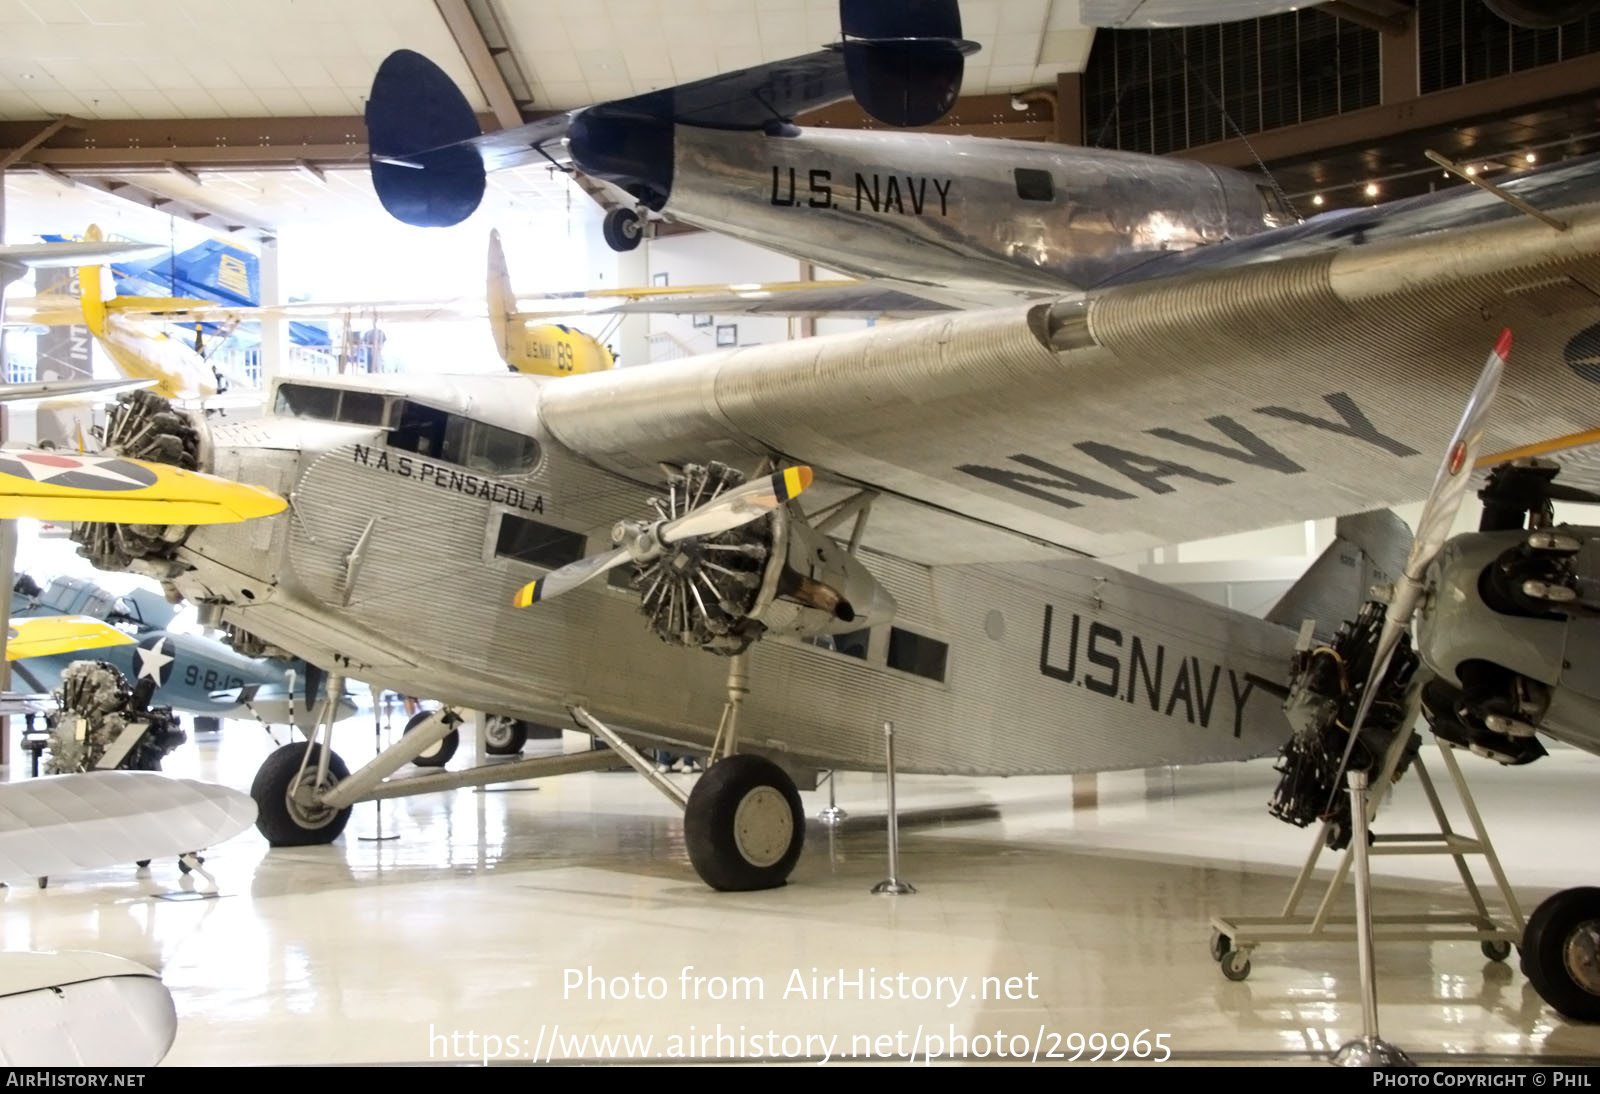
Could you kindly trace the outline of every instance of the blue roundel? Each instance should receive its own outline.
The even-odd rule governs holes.
[[[1596,324],[1578,333],[1564,347],[1563,356],[1568,366],[1581,378],[1591,383],[1600,384],[1600,324]]]

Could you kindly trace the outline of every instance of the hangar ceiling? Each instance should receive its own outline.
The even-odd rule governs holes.
[[[0,165],[10,160],[11,232],[35,230],[18,219],[23,210],[132,202],[248,239],[288,223],[315,223],[380,215],[365,170],[364,96],[376,67],[393,48],[414,48],[437,61],[468,96],[486,128],[811,50],[837,37],[837,0],[255,0],[225,8],[198,0],[0,0]],[[1546,93],[1526,73],[1509,99],[1496,81],[1429,97],[1461,100],[1448,116],[1404,121],[1406,106],[1335,118],[1182,152],[1244,168],[1266,160],[1290,195],[1345,204],[1409,194],[1448,182],[1419,155],[1424,145],[1463,159],[1527,145],[1546,161],[1593,149],[1600,126],[1596,76],[1568,62],[1565,82]],[[941,129],[1029,139],[1064,139],[1081,110],[1071,84],[1087,64],[1095,32],[1081,25],[1079,0],[962,0],[965,33],[985,46],[969,63],[963,98]],[[582,196],[561,174],[537,166],[492,175],[486,209],[494,216],[565,216]],[[1341,0],[1320,10],[1387,35],[1403,33],[1410,5],[1398,0]],[[809,124],[862,125],[861,112],[845,103],[807,119]],[[1383,179],[1380,195],[1363,192],[1372,178]]]

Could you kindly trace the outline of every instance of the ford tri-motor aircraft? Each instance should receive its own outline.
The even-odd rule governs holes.
[[[1282,699],[1301,621],[1328,635],[1359,612],[1374,571],[1396,574],[1410,538],[1395,520],[1347,519],[1338,545],[1265,621],[1209,605],[1096,560],[1156,546],[1405,503],[1428,494],[1440,448],[1478,381],[1475,364],[1508,326],[1519,342],[1478,451],[1541,455],[1593,442],[1600,395],[1600,163],[1573,160],[1520,180],[1517,193],[1559,228],[1477,190],[1449,191],[1207,246],[1145,278],[1023,305],[949,313],[851,333],[569,377],[502,375],[281,379],[260,420],[192,424],[207,470],[295,499],[291,513],[234,527],[75,529],[96,565],[148,574],[250,640],[386,689],[546,726],[573,720],[614,749],[389,779],[455,730],[446,716],[421,724],[354,773],[332,751],[327,728],[268,757],[254,783],[261,831],[278,846],[335,840],[357,801],[632,762],[656,775],[629,742],[647,742],[716,759],[683,802],[689,859],[713,888],[739,890],[782,885],[801,851],[804,827],[796,785],[823,769],[876,769],[886,720],[894,724],[901,768],[921,773],[1044,774],[1240,759],[1276,753],[1287,735]],[[1592,721],[1563,714],[1600,684],[1586,657],[1531,686],[1537,666],[1507,662],[1502,640],[1507,612],[1566,620],[1574,608],[1557,573],[1452,626],[1433,725],[1504,761],[1525,757],[1530,731],[1600,751]],[[115,410],[107,430],[133,458],[158,452],[172,420],[141,391]],[[1600,919],[1591,889],[1574,889],[1533,955],[1544,984],[1578,983],[1579,1003],[1600,1000],[1548,955],[1573,925]],[[416,588],[452,608],[416,626]],[[1562,540],[1555,562],[1593,568]],[[1545,996],[1570,1015],[1584,1010],[1552,987]],[[1460,676],[1463,658],[1502,667]]]

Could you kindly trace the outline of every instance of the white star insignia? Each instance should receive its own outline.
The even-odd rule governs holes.
[[[159,686],[161,679],[161,673],[165,666],[174,661],[175,657],[163,652],[168,640],[164,635],[150,648],[141,647],[137,650],[140,661],[138,679],[149,678]]]

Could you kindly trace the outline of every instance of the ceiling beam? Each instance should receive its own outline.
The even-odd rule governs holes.
[[[42,144],[62,129],[71,126],[80,128],[83,124],[80,120],[64,114],[44,126],[36,133],[0,158],[0,173],[19,160],[34,148]]]
[[[110,179],[86,175],[73,177],[69,180],[77,186],[98,191],[112,197],[171,216],[188,220],[223,234],[237,235],[251,243],[274,237],[277,231],[273,226],[235,211],[200,203],[192,199],[176,198],[137,183],[121,179]]]
[[[1224,166],[1252,168],[1258,159],[1272,163],[1432,128],[1503,116],[1513,111],[1600,92],[1600,68],[1591,56],[1577,58],[1428,94],[1400,102],[1372,107],[1251,135],[1248,141],[1234,139],[1177,151],[1174,155]]]
[[[1410,9],[1402,7],[1397,9],[1373,10],[1376,6],[1361,3],[1357,0],[1331,0],[1316,6],[1319,10],[1347,22],[1383,33],[1397,34],[1406,32],[1412,15]]]
[[[465,0],[435,0],[435,5],[455,41],[460,52],[501,128],[514,128],[523,125],[523,114],[486,38],[483,30]]]

